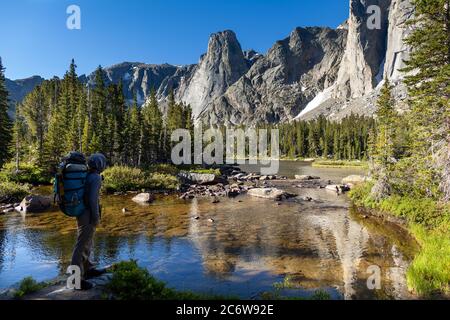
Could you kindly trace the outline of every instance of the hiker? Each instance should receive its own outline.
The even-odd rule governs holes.
[[[106,167],[106,159],[104,155],[98,153],[90,156],[87,163],[89,171],[87,175],[85,185],[84,200],[86,207],[83,214],[77,217],[78,233],[77,241],[73,252],[71,264],[79,266],[81,271],[81,290],[89,290],[93,285],[87,279],[95,277],[104,273],[104,270],[95,269],[93,264],[90,259],[91,250],[93,245],[93,240],[96,228],[100,221],[101,217],[101,210],[99,202],[99,196],[102,180],[101,173]]]

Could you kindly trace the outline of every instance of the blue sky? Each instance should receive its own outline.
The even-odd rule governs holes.
[[[106,66],[125,61],[136,61],[148,63],[168,63],[176,65],[196,63],[201,55],[206,51],[209,35],[214,32],[229,29],[234,30],[244,50],[252,48],[264,54],[277,40],[285,38],[296,26],[324,26],[335,27],[348,17],[348,0],[163,0],[69,0],[0,0],[0,55],[6,68],[6,77],[13,79],[24,78],[33,75],[40,75],[46,78],[63,75],[73,57],[76,61],[79,74],[90,73],[99,65]],[[66,8],[72,4],[77,4],[81,9],[81,30],[67,30],[66,25],[67,16]]]

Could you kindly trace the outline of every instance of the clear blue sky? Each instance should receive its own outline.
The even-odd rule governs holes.
[[[106,66],[125,61],[135,61],[149,63],[168,63],[176,65],[196,63],[202,53],[206,51],[209,35],[214,32],[229,29],[235,31],[243,49],[254,49],[264,54],[277,40],[285,38],[296,26],[326,26],[335,27],[348,17],[348,0],[146,0],[13,0],[0,0],[0,55],[6,68],[6,77],[13,79],[24,78],[33,75],[40,75],[46,78],[63,75],[70,62],[71,58],[75,58],[79,74],[90,73],[100,64]],[[66,25],[66,9],[71,3],[81,7],[81,30],[67,30]]]

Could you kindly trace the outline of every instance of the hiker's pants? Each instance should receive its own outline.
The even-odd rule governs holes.
[[[77,241],[73,253],[72,258],[71,265],[76,265],[80,267],[82,279],[85,279],[86,272],[94,266],[90,259],[91,252],[93,245],[93,240],[96,228],[96,224],[92,224],[90,218],[91,214],[87,209],[84,214],[79,217],[77,217],[78,233]]]

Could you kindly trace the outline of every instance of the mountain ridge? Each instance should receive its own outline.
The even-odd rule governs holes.
[[[407,59],[410,50],[404,45],[403,40],[412,29],[405,23],[415,13],[410,0],[349,0],[349,18],[335,29],[324,27],[297,27],[285,39],[277,40],[265,55],[251,50],[243,51],[234,31],[226,30],[211,34],[206,53],[201,55],[197,64],[179,66],[168,64],[150,64],[139,62],[122,62],[104,68],[106,84],[123,82],[125,98],[130,104],[135,94],[140,106],[148,101],[151,90],[155,89],[162,109],[164,112],[169,93],[173,91],[177,101],[192,105],[194,120],[214,125],[220,123],[230,125],[285,122],[297,119],[311,119],[321,114],[338,120],[350,112],[371,116],[375,111],[375,103],[380,84],[387,77],[394,83],[397,100],[400,105],[404,100],[406,91],[401,82],[403,76],[399,70],[404,65],[403,60]],[[369,29],[367,23],[369,18],[368,9],[371,5],[377,5],[381,10],[380,29]],[[27,90],[43,81],[30,82],[26,85],[9,85],[10,92],[15,102],[19,102]],[[86,85],[93,86],[95,76],[95,72],[79,77]]]

